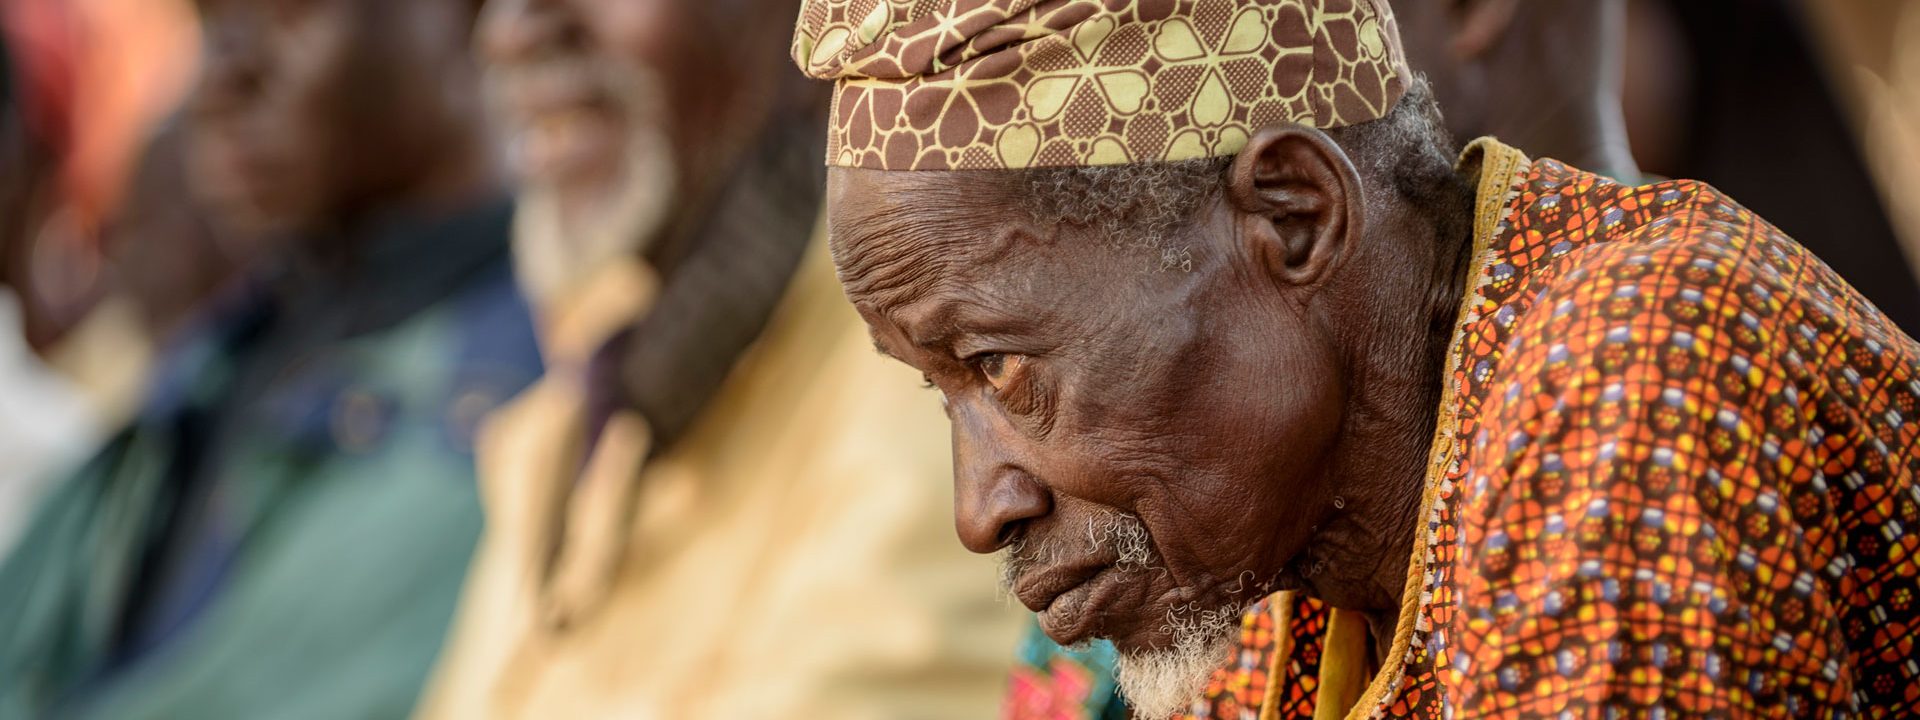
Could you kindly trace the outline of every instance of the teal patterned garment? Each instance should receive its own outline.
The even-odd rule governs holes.
[[[1108,640],[1095,640],[1073,649],[1063,648],[1045,635],[1036,621],[1030,621],[1011,674],[1003,711],[1004,720],[1126,720],[1129,716],[1128,708],[1118,693],[1114,678],[1115,650]]]

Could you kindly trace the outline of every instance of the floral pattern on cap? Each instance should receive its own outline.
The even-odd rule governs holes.
[[[792,47],[794,60],[810,77],[836,80],[827,152],[828,165],[894,170],[951,170],[1103,165],[1216,157],[1236,153],[1259,128],[1289,121],[1325,129],[1382,118],[1404,92],[1406,69],[1393,16],[1381,0],[805,0]]]

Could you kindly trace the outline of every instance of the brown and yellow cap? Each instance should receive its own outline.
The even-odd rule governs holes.
[[[1406,67],[1391,12],[1381,0],[804,0],[792,48],[793,58],[809,76],[836,81],[827,149],[829,165],[896,170],[984,169],[1099,165],[1212,157],[1236,153],[1260,127],[1290,121],[1325,129],[1365,122],[1385,116],[1405,90]]]

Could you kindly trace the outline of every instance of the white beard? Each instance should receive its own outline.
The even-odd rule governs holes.
[[[1116,679],[1126,700],[1140,719],[1165,719],[1201,697],[1212,675],[1230,656],[1242,611],[1236,607],[1225,607],[1188,616],[1170,616],[1168,626],[1175,639],[1171,648],[1122,653],[1117,658]]]
[[[1115,544],[1118,558],[1114,568],[1125,570],[1151,570],[1157,563],[1144,524],[1135,516],[1115,511],[1103,511],[1100,515],[1089,518],[1086,533],[1087,545],[1083,554],[1096,554],[1108,541]],[[1010,594],[1014,581],[1030,567],[1047,564],[1069,551],[1048,539],[1033,547],[1028,547],[1024,537],[1005,548],[1000,555],[1000,585],[1003,592]]]
[[[666,222],[677,193],[674,151],[657,117],[664,92],[652,74],[637,68],[613,76],[622,78],[617,92],[631,128],[625,141],[621,183],[600,202],[589,217],[565,218],[558,190],[532,183],[522,189],[515,218],[512,249],[517,280],[536,307],[547,307],[587,281],[610,261],[642,254]]]
[[[1118,657],[1116,679],[1126,700],[1140,718],[1151,720],[1165,719],[1201,697],[1213,672],[1225,662],[1232,651],[1244,608],[1232,605],[1209,611],[1170,611],[1165,629],[1173,636],[1173,646],[1163,649],[1123,653]],[[1108,542],[1114,543],[1118,556],[1116,568],[1144,571],[1157,568],[1158,560],[1153,553],[1144,524],[1132,515],[1109,511],[1088,520],[1086,554],[1096,553]],[[1033,566],[1048,564],[1061,554],[1072,551],[1049,539],[1034,547],[1027,547],[1023,539],[1008,547],[1001,556],[1001,585],[1007,591],[1020,574]]]

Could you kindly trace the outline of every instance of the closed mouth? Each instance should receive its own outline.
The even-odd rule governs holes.
[[[1100,591],[1114,583],[1098,582],[1114,568],[1106,563],[1078,568],[1072,568],[1036,573],[1020,583],[1015,594],[1028,609],[1036,613],[1043,630],[1058,643],[1069,645],[1090,638],[1098,628],[1101,613],[1097,612],[1109,593]]]

